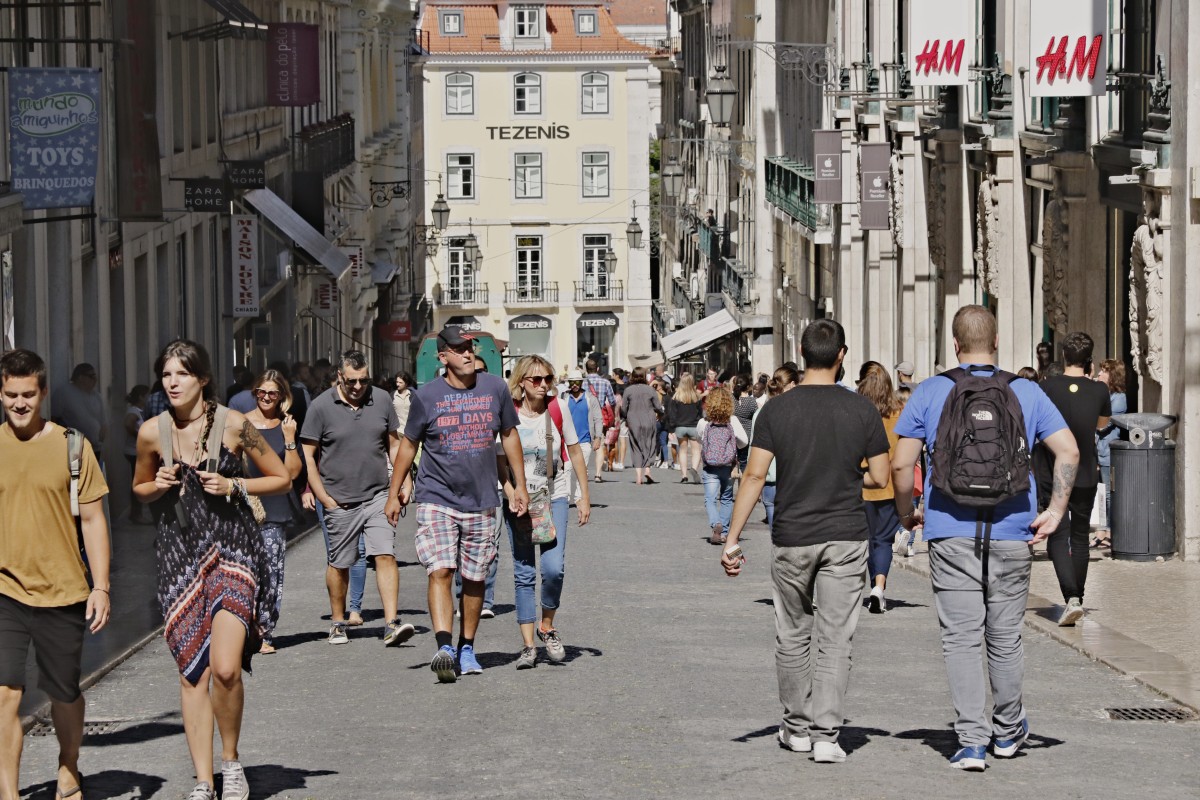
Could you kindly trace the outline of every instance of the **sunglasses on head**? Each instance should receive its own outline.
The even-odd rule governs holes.
[[[526,376],[525,380],[530,382],[533,386],[541,386],[544,380],[548,386],[552,384],[554,375],[537,375],[535,376]]]
[[[272,400],[277,399],[281,396],[281,392],[276,390],[272,390],[256,389],[254,393],[258,398],[265,399],[270,399]]]
[[[369,385],[371,381],[370,377],[358,378],[347,378],[343,377],[342,380],[347,385],[358,385],[362,386]]]

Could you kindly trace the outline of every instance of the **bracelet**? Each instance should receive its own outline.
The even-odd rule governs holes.
[[[93,587],[91,591],[99,591],[103,592],[111,597],[111,595],[110,590],[97,587]]]
[[[1047,508],[1047,513],[1051,515],[1051,516],[1055,518],[1056,522],[1061,521],[1063,515],[1057,514],[1052,508]]]

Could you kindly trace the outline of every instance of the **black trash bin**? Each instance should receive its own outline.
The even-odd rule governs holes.
[[[1176,423],[1177,417],[1158,414],[1124,414],[1112,417],[1112,421],[1122,430],[1122,440],[1111,442],[1111,480],[1113,488],[1112,506],[1110,510],[1112,554],[1113,559],[1148,561],[1169,557],[1176,552],[1175,519],[1175,443],[1165,437],[1165,431]]]

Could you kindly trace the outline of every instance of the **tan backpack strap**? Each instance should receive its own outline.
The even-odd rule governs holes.
[[[170,468],[174,466],[172,446],[172,422],[169,410],[157,415],[159,431],[159,446],[161,459],[164,467]]]
[[[222,442],[226,419],[229,409],[225,406],[217,404],[212,426],[205,444],[207,465],[206,472],[216,472],[220,457],[220,447]]]

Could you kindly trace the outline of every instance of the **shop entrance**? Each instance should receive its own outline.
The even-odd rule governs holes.
[[[577,322],[576,364],[583,365],[587,359],[596,357],[602,374],[607,374],[613,367],[618,366],[616,359],[616,337],[619,321],[613,312],[588,312],[580,315]]]

